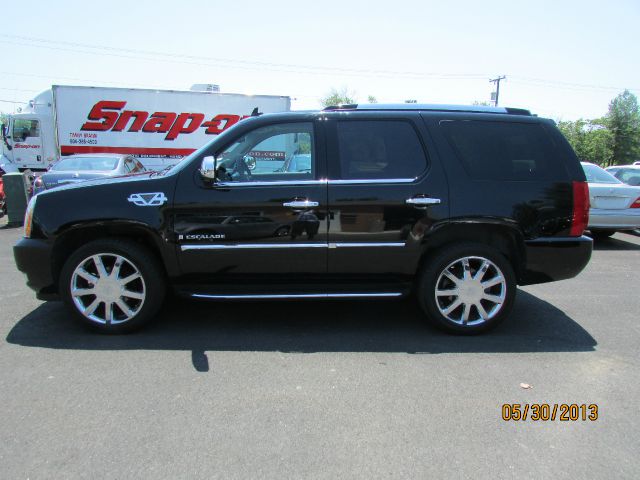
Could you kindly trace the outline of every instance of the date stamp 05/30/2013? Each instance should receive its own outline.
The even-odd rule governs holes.
[[[507,403],[502,405],[502,419],[505,421],[559,421],[563,422],[576,421],[596,421],[599,417],[599,410],[597,404],[550,404],[546,403],[534,404],[527,404]]]

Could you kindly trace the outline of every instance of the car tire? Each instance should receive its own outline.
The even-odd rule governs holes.
[[[436,326],[450,333],[465,335],[473,335],[485,332],[496,327],[508,316],[512,309],[517,288],[514,271],[508,260],[497,250],[482,244],[463,243],[446,247],[427,258],[417,288],[417,294],[420,305],[428,320]]]
[[[596,230],[590,232],[593,239],[596,240],[602,240],[606,239],[610,237],[616,233],[616,230]]]
[[[135,241],[124,239],[100,239],[86,244],[71,254],[61,270],[59,288],[61,296],[76,318],[85,324],[101,332],[113,334],[127,333],[136,330],[154,318],[162,305],[166,290],[165,274],[157,259],[144,247]]]

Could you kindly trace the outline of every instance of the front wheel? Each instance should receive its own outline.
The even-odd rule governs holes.
[[[138,328],[155,316],[163,302],[165,291],[164,274],[155,257],[146,249],[136,242],[123,239],[105,239],[91,242],[80,248],[72,254],[63,267],[60,277],[60,291],[61,295],[76,317],[84,323],[105,333],[125,333]]]
[[[418,296],[420,304],[428,319],[437,326],[451,333],[462,334],[478,334],[495,327],[509,315],[515,298],[516,284],[513,269],[507,259],[498,251],[485,245],[475,244],[460,244],[445,248],[429,259],[418,286]]]

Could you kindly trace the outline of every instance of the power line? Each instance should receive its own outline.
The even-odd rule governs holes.
[[[330,75],[337,73],[349,76],[374,76],[383,77],[436,78],[466,80],[477,79],[487,76],[483,73],[457,73],[421,72],[347,68],[324,66],[252,61],[215,57],[197,56],[145,50],[120,48],[73,42],[68,42],[32,37],[0,34],[0,37],[30,42],[33,44],[18,43],[7,40],[0,40],[0,42],[24,47],[41,48],[94,55],[104,55],[117,57],[159,61],[159,58],[144,58],[149,56],[164,58],[161,61],[202,66],[225,66],[233,68],[256,70],[256,68],[297,73],[309,73]],[[201,62],[185,61],[184,59],[205,61],[205,63]]]
[[[584,90],[602,90],[621,91],[626,89],[631,90],[640,91],[640,87],[622,87],[587,84],[558,81],[556,80],[548,80],[537,78],[526,77],[514,75],[510,75],[510,79],[515,83],[528,85],[545,87],[550,86],[557,88],[565,89],[577,91]]]

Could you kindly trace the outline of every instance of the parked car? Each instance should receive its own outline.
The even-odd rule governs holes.
[[[64,158],[53,164],[47,172],[40,176],[35,177],[33,185],[33,194],[35,195],[43,191],[71,183],[77,183],[87,180],[108,177],[112,177],[136,173],[142,173],[147,170],[138,160],[131,156],[118,154],[86,154],[82,155],[72,155]]]
[[[584,170],[589,186],[590,207],[588,228],[594,238],[608,238],[617,231],[630,231],[640,228],[640,187],[632,186],[625,184],[597,165],[586,162],[581,163]]]
[[[608,172],[614,176],[619,180],[628,185],[635,186],[640,186],[640,165],[634,165],[624,165],[609,167],[605,169]]]
[[[160,173],[84,182],[41,193],[31,200],[25,219],[25,236],[14,248],[15,261],[40,299],[64,299],[75,318],[104,332],[119,333],[133,330],[151,319],[159,312],[167,288],[189,298],[216,300],[312,299],[327,298],[398,298],[414,293],[428,320],[451,333],[474,334],[493,328],[510,314],[518,286],[572,278],[584,268],[591,256],[592,240],[582,235],[588,220],[588,187],[577,157],[552,120],[545,120],[520,109],[403,104],[333,107],[317,112],[293,112],[261,115],[238,123],[171,169]],[[247,165],[260,145],[277,135],[283,150],[268,150],[272,156],[283,160],[251,170]],[[218,228],[223,222],[250,217],[245,228]]]

